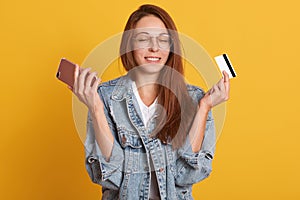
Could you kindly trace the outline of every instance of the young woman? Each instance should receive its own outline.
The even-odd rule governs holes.
[[[227,100],[229,95],[229,76],[224,72],[224,77],[206,93],[198,87],[184,83],[182,58],[180,54],[180,44],[175,25],[168,13],[161,8],[153,5],[142,5],[139,9],[132,13],[126,24],[121,43],[120,54],[123,65],[128,72],[125,76],[103,83],[99,86],[100,78],[93,82],[96,73],[85,69],[79,73],[78,65],[75,72],[75,83],[72,89],[74,93],[89,109],[87,125],[86,152],[86,168],[93,182],[102,185],[102,199],[171,199],[193,199],[191,193],[192,185],[207,177],[211,171],[211,164],[214,153],[215,136],[214,123],[210,110],[214,106]]]

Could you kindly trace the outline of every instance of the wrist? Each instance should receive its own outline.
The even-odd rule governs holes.
[[[90,112],[92,116],[96,116],[97,114],[101,114],[103,112],[104,114],[104,110],[102,105],[96,105],[89,107],[89,112]]]
[[[199,110],[201,110],[203,112],[207,113],[211,110],[212,106],[209,105],[205,102],[201,100],[199,106]]]

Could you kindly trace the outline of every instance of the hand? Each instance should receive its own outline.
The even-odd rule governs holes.
[[[209,110],[213,107],[219,104],[228,100],[229,98],[230,85],[229,80],[229,76],[224,70],[222,79],[220,79],[218,83],[213,86],[205,95],[201,100],[200,102],[200,106],[207,108]]]
[[[90,69],[91,68],[86,68],[79,71],[79,67],[80,66],[76,65],[74,76],[74,85],[73,87],[69,87],[78,98],[81,102],[85,104],[91,112],[96,112],[96,110],[103,108],[103,103],[98,94],[97,91],[98,86],[101,80],[101,79],[97,77],[97,73],[95,72],[89,73]],[[94,81],[93,83],[93,79],[97,79]]]

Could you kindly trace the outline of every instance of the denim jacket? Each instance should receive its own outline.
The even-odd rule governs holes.
[[[210,111],[207,119],[204,139],[200,151],[195,154],[192,150],[188,136],[183,146],[178,149],[173,149],[171,144],[163,144],[159,139],[148,136],[153,128],[145,127],[142,120],[142,115],[132,89],[132,80],[125,75],[120,78],[103,83],[98,87],[98,92],[104,104],[104,109],[109,126],[114,137],[114,141],[111,156],[108,160],[103,156],[95,139],[92,121],[89,114],[87,122],[87,134],[85,143],[86,165],[87,172],[93,182],[102,185],[102,199],[113,200],[118,199],[125,200],[145,200],[149,199],[149,194],[151,178],[151,170],[154,170],[157,178],[158,186],[161,199],[166,200],[188,200],[193,199],[192,194],[192,185],[208,177],[212,168],[212,160],[214,155],[215,135],[214,121]],[[187,85],[187,89],[189,94],[196,103],[203,97],[204,93],[200,88],[191,85]],[[154,120],[152,119],[149,124],[154,126]],[[153,164],[153,169],[150,167],[151,157]]]

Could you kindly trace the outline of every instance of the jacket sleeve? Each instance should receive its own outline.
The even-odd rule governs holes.
[[[198,182],[208,177],[212,170],[212,162],[214,154],[215,148],[215,130],[214,121],[210,110],[206,123],[206,127],[204,137],[200,151],[195,153],[192,150],[191,145],[192,141],[187,137],[185,144],[178,150],[178,158],[176,162],[177,173],[175,180],[176,184],[180,186],[185,186],[193,184]]]
[[[109,161],[103,156],[97,143],[95,139],[95,135],[91,117],[88,113],[87,126],[87,134],[85,144],[85,163],[87,171],[92,181],[103,186],[103,187],[115,190],[118,190],[122,181],[123,173],[122,173],[124,157],[124,152],[119,143],[116,130],[115,125],[110,114],[109,113],[107,104],[101,94],[100,89],[97,90],[104,104],[104,110],[109,126],[114,137],[114,141],[111,155]]]

